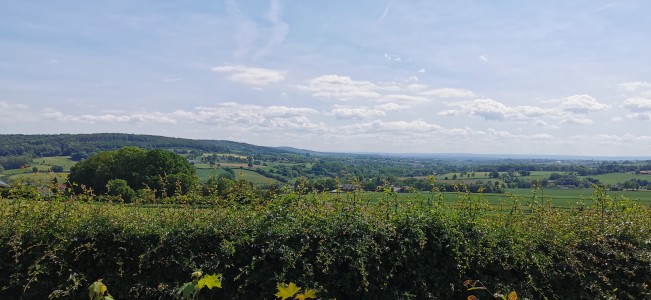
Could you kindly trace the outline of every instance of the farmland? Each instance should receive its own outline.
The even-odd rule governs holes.
[[[37,156],[21,153],[1,158],[7,167],[1,176],[10,186],[0,188],[0,253],[0,299],[80,298],[89,295],[85,287],[101,277],[115,298],[173,298],[179,287],[195,271],[222,275],[222,289],[201,291],[201,298],[271,298],[278,283],[290,282],[318,291],[319,298],[426,299],[459,299],[474,293],[462,284],[468,280],[478,280],[503,294],[512,291],[525,298],[642,298],[650,296],[651,191],[642,170],[651,168],[648,161],[614,161],[602,162],[530,160],[447,160],[369,155],[298,153],[238,144],[236,148],[211,151],[180,147],[194,142],[164,141],[176,147],[166,150],[129,147],[91,153],[77,163],[71,155]]]

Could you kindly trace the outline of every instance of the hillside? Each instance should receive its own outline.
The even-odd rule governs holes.
[[[197,140],[148,135],[143,135],[116,133],[97,133],[93,134],[69,134],[47,135],[0,135],[0,156],[15,156],[29,154],[39,157],[60,156],[73,156],[77,154],[86,155],[98,151],[115,150],[127,146],[135,146],[147,149],[161,148],[168,149],[198,150],[215,153],[238,153],[246,155],[265,155],[290,154],[291,152],[283,149],[258,146],[242,143],[220,140]]]

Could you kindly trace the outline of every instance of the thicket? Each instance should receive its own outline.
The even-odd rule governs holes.
[[[44,193],[36,186],[14,183],[0,200],[0,299],[81,299],[87,297],[89,285],[101,278],[116,299],[172,299],[191,273],[200,269],[207,274],[222,274],[222,288],[202,292],[201,297],[208,299],[272,299],[279,283],[288,282],[319,291],[318,296],[324,299],[458,299],[468,296],[463,284],[467,279],[480,280],[494,292],[506,294],[515,289],[519,296],[534,299],[643,299],[651,296],[651,212],[632,200],[610,198],[601,188],[593,193],[594,206],[567,210],[556,209],[534,197],[527,199],[513,198],[512,208],[500,211],[487,205],[480,194],[460,194],[458,204],[446,206],[436,191],[415,201],[399,202],[393,193],[386,191],[384,199],[374,203],[360,194],[301,193],[288,188],[262,198],[243,190],[239,198],[196,194],[177,195],[172,204],[137,198],[130,204],[95,201],[101,198],[89,194],[67,195],[64,190]],[[526,209],[521,209],[521,202],[527,202]]]

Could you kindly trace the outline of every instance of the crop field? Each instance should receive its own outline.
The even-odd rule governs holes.
[[[502,208],[511,207],[515,202],[519,208],[526,208],[533,199],[534,193],[529,189],[509,189],[503,194],[472,194],[448,192],[441,193],[443,203],[453,208],[456,203],[467,200],[469,197],[475,199],[480,199],[495,208]],[[594,189],[549,189],[545,190],[537,190],[535,196],[539,205],[551,205],[552,207],[564,209],[594,205],[592,198]],[[373,203],[379,202],[383,199],[395,199],[399,201],[405,201],[431,203],[439,200],[438,193],[421,192],[413,193],[397,193],[389,194],[381,192],[364,192],[359,194],[361,201],[367,201]],[[636,202],[645,207],[651,208],[651,191],[608,191],[607,194],[614,200],[621,200],[626,199]]]
[[[224,174],[231,174],[222,168],[212,168],[208,167],[206,168],[197,168],[196,171],[197,176],[201,182],[205,182],[214,176],[217,177]]]
[[[37,167],[40,166],[50,166],[50,167],[55,165],[62,166],[65,170],[69,170],[76,162],[72,160],[69,156],[55,156],[53,157],[48,157],[36,158],[32,161]]]
[[[256,185],[266,185],[278,183],[275,179],[269,178],[250,170],[242,169],[233,169],[233,173],[235,174],[235,179],[237,180],[244,179]]]

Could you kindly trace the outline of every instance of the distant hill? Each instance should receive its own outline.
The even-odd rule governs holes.
[[[218,140],[197,140],[148,135],[143,135],[116,133],[97,133],[95,134],[69,134],[47,135],[24,135],[20,134],[10,135],[0,135],[0,156],[32,155],[37,156],[72,156],[76,154],[88,154],[100,151],[114,150],[127,146],[135,146],[147,149],[159,148],[170,149],[198,150],[217,153],[237,153],[245,155],[268,155],[289,154],[293,152],[277,148],[258,146],[230,141]]]

